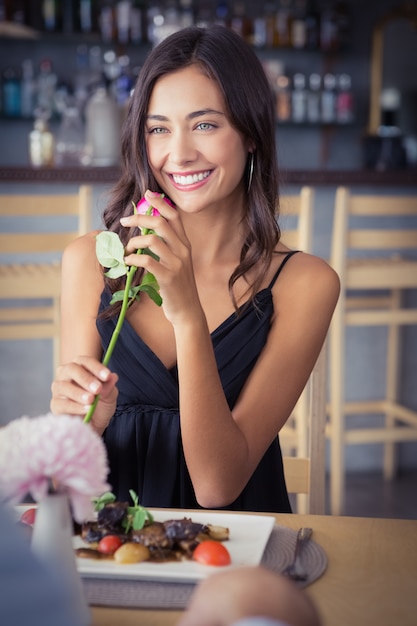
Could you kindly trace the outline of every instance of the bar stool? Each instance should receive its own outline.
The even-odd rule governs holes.
[[[292,249],[300,250],[307,253],[312,251],[314,191],[310,186],[303,186],[298,193],[290,194],[282,194],[280,198],[280,207],[279,222],[281,229],[281,239],[284,244]],[[290,458],[307,459],[310,455],[310,435],[311,391],[310,387],[312,378],[310,378],[291,415],[279,433],[281,447],[285,455],[287,466],[291,464]],[[297,507],[297,512],[306,513],[310,511],[309,497],[301,491],[296,495]],[[302,463],[293,462],[295,467],[302,468]]]
[[[361,444],[382,443],[384,447],[384,477],[392,478],[396,469],[396,443],[417,440],[417,412],[401,403],[398,386],[401,351],[400,331],[402,326],[417,324],[417,308],[406,307],[403,301],[405,290],[417,289],[417,196],[355,195],[348,188],[340,187],[336,190],[332,241],[331,264],[341,279],[341,293],[330,328],[329,370],[330,374],[330,401],[328,409],[329,419],[326,430],[330,445],[330,506],[332,515],[343,514],[345,470],[345,446],[349,444]],[[386,370],[385,393],[383,398],[363,401],[346,401],[345,388],[348,374],[345,361],[346,331],[348,326],[387,327]],[[384,416],[384,426],[366,427],[352,423],[352,416]]]

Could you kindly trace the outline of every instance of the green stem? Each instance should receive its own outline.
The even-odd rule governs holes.
[[[134,301],[134,298],[129,301],[129,294],[132,281],[137,269],[137,266],[131,266],[128,272],[123,297],[121,309],[119,313],[118,319],[110,341],[102,361],[103,365],[107,366],[110,360],[121,330],[126,314],[127,310],[132,302]],[[99,395],[97,394],[87,413],[84,418],[84,422],[88,423],[91,421],[99,400]],[[149,229],[144,228],[141,233],[145,235],[149,233]],[[143,251],[140,247],[136,252],[136,254],[142,254]],[[152,207],[147,210],[151,211]]]

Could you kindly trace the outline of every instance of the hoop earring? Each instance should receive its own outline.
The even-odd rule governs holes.
[[[249,168],[248,187],[248,193],[249,191],[252,183],[254,168],[254,154],[255,153],[251,152],[249,154]]]

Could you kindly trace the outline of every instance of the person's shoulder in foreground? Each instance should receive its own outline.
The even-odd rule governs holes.
[[[244,567],[215,573],[204,580],[195,590],[186,611],[177,626],[321,626],[321,620],[316,607],[306,593],[297,587],[294,582],[263,567]]]
[[[31,552],[29,546],[29,541],[24,532],[20,532],[8,510],[0,502],[0,625],[5,626],[55,626],[80,626],[79,622],[74,613],[69,595],[60,579],[50,573],[35,557]]]

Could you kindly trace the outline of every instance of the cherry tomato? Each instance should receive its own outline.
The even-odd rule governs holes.
[[[99,542],[97,547],[98,551],[104,554],[113,555],[116,550],[122,545],[121,539],[116,535],[105,535]]]
[[[226,547],[220,542],[212,540],[207,540],[200,543],[193,552],[193,559],[202,564],[206,565],[221,566],[225,566],[231,564],[231,559],[230,554]]]
[[[22,514],[20,518],[20,522],[32,526],[34,525],[36,514],[36,508],[29,508]]]

